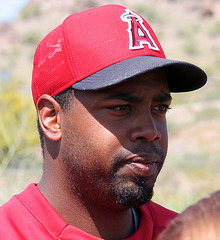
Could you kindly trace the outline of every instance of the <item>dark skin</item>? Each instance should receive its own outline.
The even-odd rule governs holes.
[[[168,140],[166,122],[166,113],[171,102],[171,98],[165,74],[161,69],[134,78],[107,89],[96,91],[75,91],[69,109],[63,111],[59,105],[50,95],[42,95],[38,101],[37,107],[40,124],[45,135],[44,142],[44,172],[38,187],[43,194],[54,208],[64,219],[68,223],[75,226],[92,235],[109,240],[114,239],[121,239],[131,236],[134,231],[131,208],[146,203],[149,189],[153,189],[154,184],[163,164],[167,151]],[[139,195],[143,196],[139,202],[135,200]],[[129,194],[129,199],[123,196]]]

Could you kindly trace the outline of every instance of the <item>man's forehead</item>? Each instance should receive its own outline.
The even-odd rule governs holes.
[[[80,100],[84,99],[85,101],[96,102],[112,101],[116,100],[120,100],[132,103],[136,103],[140,102],[144,99],[147,98],[160,102],[171,101],[172,99],[169,89],[166,85],[164,86],[158,86],[157,88],[147,87],[149,86],[143,87],[145,86],[141,84],[133,86],[132,84],[118,84],[118,85],[111,87],[111,88],[93,91],[83,91],[75,90],[75,96]]]
[[[103,99],[104,100],[112,100],[117,99],[124,100],[124,101],[137,103],[141,101],[144,96],[140,95],[138,95],[133,91],[134,92],[129,91],[129,92],[124,91],[124,92],[114,94],[110,94]],[[159,102],[170,101],[172,100],[172,98],[169,92],[167,92],[162,90],[158,92],[156,92],[156,94],[152,96],[154,100]],[[149,95],[148,91],[147,93],[146,91],[146,95]]]

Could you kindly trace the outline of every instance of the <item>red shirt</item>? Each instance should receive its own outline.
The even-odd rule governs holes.
[[[64,240],[100,240],[100,238],[95,237],[65,222],[65,221],[54,209],[45,198],[36,186],[36,184],[31,184],[21,193],[14,196],[6,203],[0,207],[0,236],[1,240],[39,240],[37,239],[46,240],[53,240],[57,239]],[[169,210],[157,204],[151,202],[140,207],[141,217],[139,226],[136,232],[130,237],[125,240],[156,240],[159,234],[166,226],[170,220],[177,216],[177,213]]]

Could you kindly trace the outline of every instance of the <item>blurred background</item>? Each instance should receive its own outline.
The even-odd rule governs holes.
[[[64,20],[69,15],[90,8],[105,4],[121,4],[135,11],[145,17],[154,29],[165,51],[167,58],[189,61],[203,68],[208,73],[208,84],[203,88],[192,93],[174,94],[172,108],[168,114],[169,144],[169,150],[166,162],[156,184],[154,200],[166,207],[179,212],[199,199],[207,196],[220,188],[220,108],[220,0],[214,0],[123,0],[119,1],[107,0],[43,0],[0,0],[0,107],[0,205],[6,202],[13,195],[20,192],[30,183],[39,181],[42,171],[42,160],[36,125],[36,112],[32,101],[30,88],[33,56],[35,49],[42,38]]]

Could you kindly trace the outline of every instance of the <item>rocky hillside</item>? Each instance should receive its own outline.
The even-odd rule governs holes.
[[[124,5],[135,10],[145,16],[154,28],[161,41],[166,53],[169,58],[181,59],[191,61],[199,65],[207,70],[209,76],[220,76],[220,25],[219,12],[216,11],[220,9],[219,1],[211,0],[205,0],[201,1],[193,0],[180,1],[176,0],[157,0],[153,1],[147,0],[125,0],[121,1],[103,0],[102,4],[116,3]],[[0,53],[1,57],[0,68],[0,79],[5,80],[16,79],[29,82],[31,77],[33,53],[40,40],[51,30],[63,21],[66,16],[73,13],[100,5],[100,1],[96,0],[65,0],[61,1],[57,0],[48,0],[44,1],[36,0],[30,0],[27,6],[20,11],[19,15],[15,21],[11,23],[0,23],[0,46],[1,44]]]
[[[33,55],[37,45],[46,34],[58,25],[70,14],[94,7],[104,4],[115,3],[123,5],[143,15],[150,23],[160,40],[168,58],[190,61],[202,67],[208,73],[209,81],[205,88],[193,93],[173,95],[173,108],[168,115],[168,125],[170,134],[169,149],[167,160],[156,187],[156,201],[175,210],[181,209],[207,194],[219,188],[220,150],[219,126],[220,118],[219,98],[220,86],[220,1],[216,0],[123,0],[119,1],[107,0],[100,1],[96,0],[30,0],[27,6],[21,10],[16,20],[11,23],[0,23],[0,53],[1,57],[0,66],[0,83],[14,80],[21,81],[25,92],[30,95],[30,85]],[[0,176],[0,203],[13,194],[20,191],[29,182],[36,182],[36,167],[32,167],[34,171],[17,169],[9,168],[5,175]],[[10,192],[10,186],[16,187]],[[5,196],[8,191],[9,195]]]

